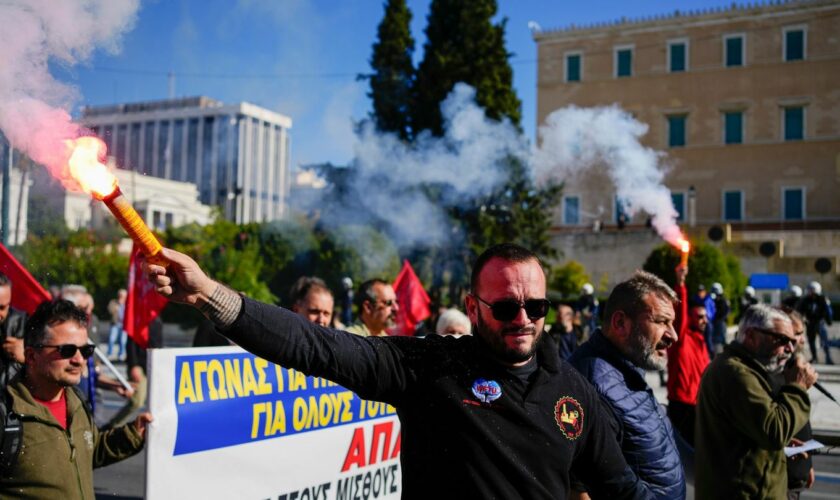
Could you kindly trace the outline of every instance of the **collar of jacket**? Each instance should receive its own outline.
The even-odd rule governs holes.
[[[628,381],[633,380],[637,383],[646,386],[645,375],[645,371],[635,365],[622,354],[603,333],[600,327],[590,337],[589,341],[596,352],[603,358],[618,369],[628,377]]]
[[[770,375],[766,368],[756,360],[753,353],[736,341],[724,346],[724,354],[737,358],[749,367],[759,373],[770,383],[771,381]]]
[[[12,409],[15,413],[23,417],[33,418],[60,428],[59,424],[47,407],[37,402],[34,398],[25,384],[23,373],[21,373],[9,384],[7,389],[9,393],[14,399]],[[73,416],[78,410],[83,409],[83,403],[76,395],[72,388],[65,388],[64,391],[67,407],[67,414],[68,416],[67,425],[69,429]]]

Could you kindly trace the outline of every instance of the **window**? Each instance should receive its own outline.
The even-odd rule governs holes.
[[[804,139],[804,107],[799,106],[795,107],[785,107],[783,110],[783,136],[785,141],[795,141]]]
[[[685,193],[681,192],[671,192],[671,197],[673,206],[677,213],[677,221],[682,222],[686,220],[686,198]]]
[[[626,208],[626,202],[616,196],[615,199],[615,220],[619,228],[623,228],[625,224],[629,223],[632,220]]]
[[[578,225],[580,222],[579,197],[575,196],[567,196],[563,198],[563,223],[566,225]]]
[[[743,141],[743,112],[738,111],[736,112],[724,112],[724,144],[741,144]]]
[[[807,40],[805,27],[801,26],[783,28],[783,61],[793,61],[804,60],[806,57],[806,42]]]
[[[687,115],[673,115],[667,117],[668,125],[668,147],[684,147],[686,144],[686,123]]]
[[[565,82],[577,82],[581,80],[582,68],[582,55],[579,53],[567,53],[565,60]]]
[[[805,192],[804,188],[798,187],[785,187],[783,190],[783,203],[782,210],[783,220],[804,220],[805,216]]]
[[[668,64],[669,72],[674,73],[687,71],[688,67],[688,42],[685,40],[676,40],[668,42]]]
[[[724,191],[723,196],[723,217],[725,221],[739,221],[743,220],[743,191]]]
[[[724,38],[724,63],[726,67],[736,67],[745,65],[745,36],[741,34],[736,34],[734,35],[726,35]]]
[[[617,78],[624,77],[628,77],[632,76],[633,46],[621,46],[615,48],[614,56],[615,74]]]

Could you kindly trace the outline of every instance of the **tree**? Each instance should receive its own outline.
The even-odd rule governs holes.
[[[586,272],[585,268],[581,263],[571,260],[560,266],[557,266],[551,269],[548,289],[557,293],[564,299],[569,299],[578,295],[583,285],[592,280]]]
[[[22,263],[42,286],[73,284],[83,285],[94,298],[96,313],[101,316],[107,315],[106,306],[108,301],[115,296],[118,289],[127,285],[129,256],[119,253],[115,243],[99,240],[92,231],[78,230],[60,235],[50,234],[42,236],[30,234],[26,242],[17,249],[16,253]]]
[[[411,13],[404,0],[388,0],[385,6],[385,14],[378,28],[378,40],[373,47],[373,53],[370,62],[374,74],[364,76],[370,80],[370,91],[367,95],[372,99],[373,109],[370,115],[378,131],[394,133],[403,140],[408,140],[410,136],[410,120],[409,110],[414,73],[412,57],[415,43],[410,32]]]
[[[189,255],[198,261],[210,276],[255,299],[265,302],[274,302],[277,298],[271,291],[263,278],[262,271],[265,265],[262,255],[259,240],[255,235],[258,225],[239,226],[219,216],[213,223],[203,226],[194,223],[176,228],[168,228],[164,237],[167,246]]]
[[[519,125],[521,114],[521,103],[512,87],[513,71],[508,60],[510,56],[505,47],[506,18],[494,25],[491,21],[497,10],[496,0],[433,0],[430,6],[423,59],[418,68],[414,88],[411,118],[414,134],[427,129],[437,136],[442,135],[443,127],[440,104],[458,82],[467,83],[476,89],[477,101],[488,117],[497,120],[508,119],[515,125]]]
[[[494,194],[481,201],[477,210],[466,213],[462,220],[468,227],[468,232],[473,257],[491,245],[506,242],[513,242],[528,248],[545,259],[557,257],[556,249],[550,244],[548,232],[552,222],[552,209],[558,203],[561,193],[561,185],[549,184],[537,190],[524,167],[518,160],[508,159],[508,181]]]

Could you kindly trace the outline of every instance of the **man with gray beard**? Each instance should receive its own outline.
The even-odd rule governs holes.
[[[615,287],[606,304],[603,327],[592,334],[589,340],[574,352],[569,361],[593,384],[603,400],[612,411],[612,425],[626,461],[657,499],[681,499],[686,497],[685,477],[670,421],[645,380],[645,370],[665,370],[667,357],[666,350],[677,341],[677,333],[674,329],[676,294],[664,281],[649,273],[638,271],[633,277]]]
[[[706,370],[700,386],[695,434],[696,454],[696,495],[698,499],[715,498],[785,498],[788,484],[784,448],[807,422],[810,411],[810,402],[807,391],[816,381],[817,375],[812,366],[799,358],[786,367],[797,343],[790,317],[779,309],[761,303],[748,308],[741,322],[735,342],[726,346],[723,354],[716,357]],[[781,372],[784,377],[784,384],[775,391],[772,377]]]

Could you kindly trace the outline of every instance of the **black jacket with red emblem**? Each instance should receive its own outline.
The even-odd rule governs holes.
[[[627,466],[604,414],[606,410],[592,387],[571,366],[559,358],[557,346],[544,334],[537,349],[538,368],[527,384],[494,360],[479,337],[362,337],[316,325],[287,310],[244,298],[239,318],[223,334],[247,350],[280,365],[337,382],[364,398],[393,404],[400,416],[402,437],[402,498],[494,498],[561,499],[567,496],[570,472],[591,486],[593,495],[615,498],[647,498],[650,493]],[[472,389],[485,379],[484,386],[501,388],[497,399],[482,403]]]

